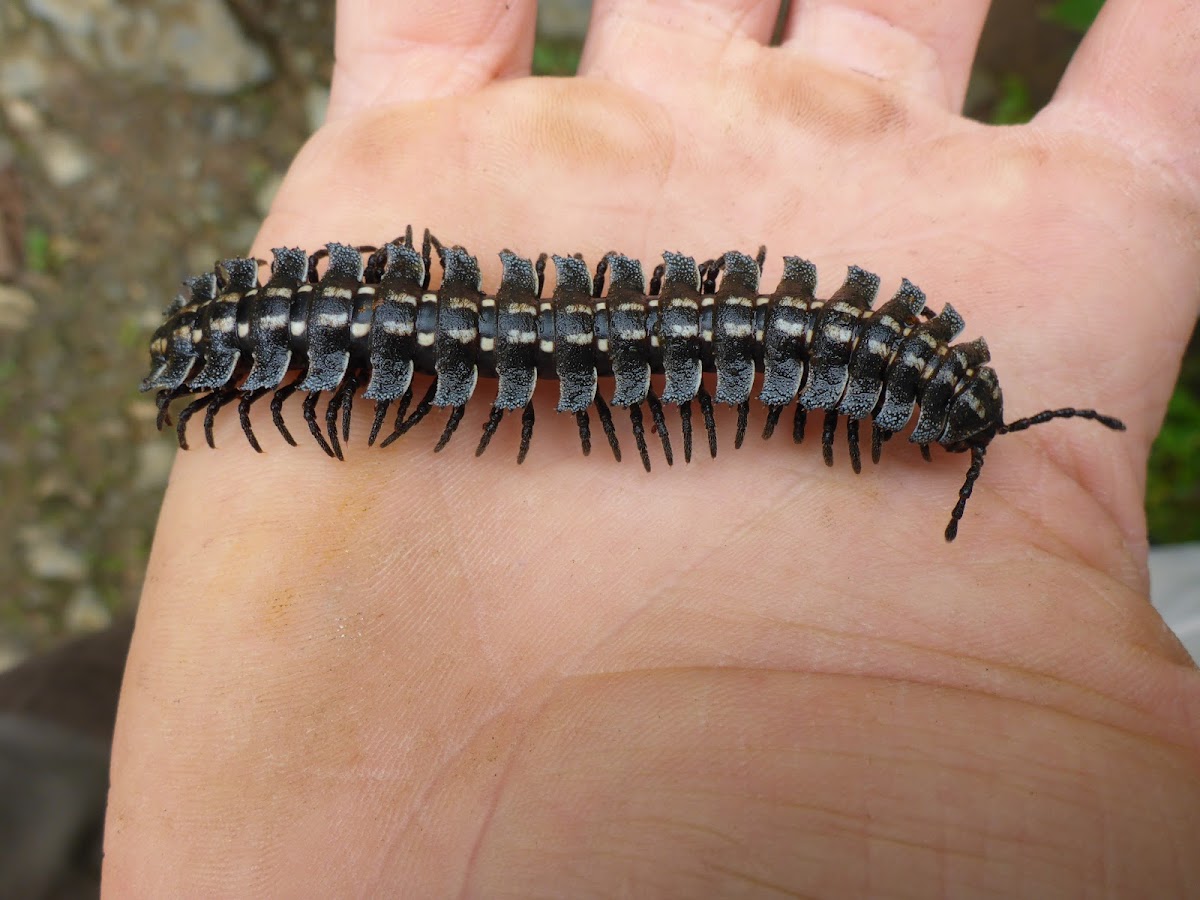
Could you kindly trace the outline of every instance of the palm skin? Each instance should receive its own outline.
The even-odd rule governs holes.
[[[812,436],[799,448],[782,435],[732,451],[732,414],[719,414],[720,455],[667,469],[652,442],[653,473],[640,471],[623,421],[626,462],[581,457],[571,420],[551,414],[556,385],[542,385],[531,457],[516,468],[517,422],[507,419],[481,460],[472,455],[491,389],[483,382],[457,439],[435,457],[436,425],[424,425],[385,451],[364,448],[370,407],[359,406],[345,464],[331,463],[310,440],[286,449],[259,409],[260,458],[240,439],[235,415],[218,420],[219,450],[181,454],[164,506],[129,668],[117,739],[106,878],[113,893],[173,894],[182,884],[249,893],[473,896],[972,895],[1005,888],[1023,895],[1182,895],[1200,886],[1200,858],[1187,852],[1200,828],[1200,676],[1146,601],[1143,471],[1195,309],[1157,301],[1194,292],[1197,201],[1175,173],[1076,127],[1054,107],[1027,128],[992,128],[963,120],[917,94],[795,54],[733,40],[714,66],[638,57],[622,79],[508,80],[462,96],[348,114],[318,131],[297,159],[254,247],[381,242],[411,222],[478,254],[494,287],[500,250],[631,254],[651,263],[663,248],[706,256],[767,244],[769,290],[784,252],[814,259],[827,297],[851,262],[881,274],[887,295],[908,275],[938,309],[949,300],[990,344],[1010,419],[1059,405],[1095,406],[1130,425],[1121,435],[1087,422],[1060,422],[996,440],[955,544],[941,537],[967,458],[936,452],[932,466],[900,439],[887,444],[882,463],[853,476],[841,439],[829,471]]]

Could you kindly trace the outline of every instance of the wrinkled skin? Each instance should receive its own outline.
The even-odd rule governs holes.
[[[361,402],[345,464],[332,463],[307,437],[288,449],[257,407],[263,457],[246,447],[233,414],[218,419],[218,450],[180,454],[161,515],[121,703],[106,846],[108,895],[760,896],[1200,895],[1200,675],[1147,602],[1143,472],[1197,308],[1200,279],[1200,9],[1182,0],[1111,0],[1052,105],[1027,127],[987,128],[956,115],[985,3],[798,3],[783,47],[764,48],[775,8],[741,0],[599,4],[579,79],[529,80],[532,3],[342,3],[331,118],[298,156],[254,247],[385,241],[410,222],[475,251],[494,286],[500,249],[655,256],[665,248],[705,255],[769,245],[768,287],[785,252],[814,258],[827,296],[851,262],[881,273],[888,294],[905,274],[968,318],[967,338],[986,334],[1011,418],[1060,405],[1093,406],[1127,421],[1127,434],[1071,420],[996,439],[955,545],[941,537],[967,459],[937,452],[931,466],[899,439],[856,478],[839,439],[835,469],[782,436],[732,452],[732,414],[721,411],[721,456],[644,474],[633,459],[581,458],[571,419],[552,415],[557,386],[542,386],[530,460],[514,466],[519,423],[507,418],[482,460],[471,455],[492,387],[485,382],[448,451],[431,454],[444,413],[384,451],[364,448],[370,406]],[[298,398],[286,410],[301,435]]]

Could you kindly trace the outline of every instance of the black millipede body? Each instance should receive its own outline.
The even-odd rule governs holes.
[[[539,381],[558,381],[558,412],[575,416],[585,456],[591,450],[590,410],[594,409],[616,460],[622,456],[610,406],[627,409],[642,465],[650,471],[644,414],[648,412],[668,465],[674,461],[663,405],[679,407],[685,461],[692,457],[692,401],[698,402],[711,456],[717,451],[714,403],[729,404],[739,411],[735,447],[743,443],[756,373],[762,374],[758,400],[767,408],[764,438],[772,436],[785,407],[794,404],[793,440],[802,442],[808,411],[823,410],[822,451],[831,466],[837,421],[845,416],[852,468],[860,472],[859,423],[871,419],[871,459],[878,463],[883,442],[917,419],[909,438],[928,460],[928,445],[971,454],[971,464],[944,535],[952,541],[992,439],[1058,418],[1082,417],[1122,431],[1122,422],[1089,409],[1059,408],[1005,424],[1001,392],[984,339],[952,344],[965,322],[949,303],[936,316],[926,309],[924,293],[906,279],[892,298],[874,308],[879,278],[854,265],[832,297],[817,299],[815,266],[799,257],[785,256],[782,280],[770,295],[758,289],[766,248],[755,257],[732,251],[698,265],[694,258],[667,251],[647,282],[640,262],[610,251],[592,273],[579,256],[553,256],[556,289],[548,300],[541,295],[547,255],[532,260],[502,250],[503,275],[495,295],[485,294],[477,260],[460,246],[444,246],[427,232],[418,251],[410,230],[379,249],[332,243],[312,256],[299,249],[276,248],[268,279],[260,284],[257,259],[226,259],[211,273],[188,279],[150,342],[151,370],[141,389],[157,391],[159,429],[169,423],[168,406],[177,398],[193,396],[176,419],[179,445],[187,450],[186,424],[203,409],[206,440],[213,447],[213,420],[220,408],[236,401],[243,432],[255,450],[262,451],[250,423],[250,406],[270,393],[273,422],[288,444],[296,444],[281,415],[288,396],[304,391],[303,414],[312,437],[330,456],[342,459],[341,440],[348,440],[352,404],[360,386],[375,408],[368,444],[374,444],[394,403],[397,409],[386,447],[437,407],[451,410],[436,450],[447,446],[481,377],[497,380],[496,396],[475,454],[483,454],[506,412],[521,412],[520,463],[527,456],[534,426],[533,398]],[[413,405],[413,375],[433,375],[429,390]],[[444,269],[440,288],[429,290],[433,250]],[[596,388],[599,376],[611,376],[615,386],[607,404]],[[716,373],[715,394],[706,391],[703,373]],[[651,386],[652,373],[665,376],[661,396]],[[330,397],[320,422],[317,405],[324,393]]]

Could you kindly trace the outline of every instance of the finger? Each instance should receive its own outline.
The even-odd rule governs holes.
[[[1046,120],[1064,117],[1136,150],[1141,158],[1161,163],[1181,176],[1194,189],[1200,187],[1200,26],[1200,5],[1191,0],[1108,0],[1071,63],[1047,112]]]
[[[649,4],[638,0],[596,0],[579,69],[580,74],[599,76],[645,88],[652,88],[671,72],[663,63],[669,60],[686,59],[690,67],[714,59],[734,40],[741,39],[765,43],[771,38],[780,7],[778,0],[666,0]]]
[[[784,47],[794,48],[836,64],[883,79],[924,94],[956,111],[962,107],[972,63],[991,0],[798,0],[784,31]]]
[[[494,79],[529,74],[536,21],[536,0],[511,0],[502,4],[488,0],[467,0],[452,4],[434,0],[341,0],[337,10],[335,57],[329,112],[330,119],[368,108],[469,92]]]

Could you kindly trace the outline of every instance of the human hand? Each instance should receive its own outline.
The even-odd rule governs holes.
[[[780,437],[732,452],[727,416],[719,459],[653,470],[580,455],[572,421],[553,416],[542,386],[538,430],[526,465],[515,467],[516,427],[508,421],[478,461],[467,427],[442,455],[429,452],[439,428],[425,425],[384,451],[364,448],[368,416],[357,418],[345,465],[331,463],[311,441],[286,449],[261,419],[262,458],[241,441],[235,416],[218,419],[218,451],[181,454],[164,506],[127,673],[114,756],[105,878],[112,894],[644,895],[970,893],[1185,895],[1200,879],[1193,838],[1200,823],[1200,678],[1146,600],[1143,468],[1198,307],[1200,11],[1187,3],[1110,0],[1051,106],[1024,128],[988,128],[957,116],[985,2],[799,4],[782,48],[764,48],[776,8],[743,0],[598,4],[579,79],[528,79],[533,3],[377,6],[343,2],[330,119],[298,156],[254,247],[384,241],[411,222],[474,251],[495,286],[498,250],[581,252],[590,262],[614,248],[649,262],[666,247],[702,256],[768,244],[767,289],[785,251],[816,260],[827,297],[850,262],[880,273],[886,294],[907,274],[938,308],[949,300],[990,343],[1011,418],[1056,405],[1094,406],[1127,421],[1127,435],[1072,421],[998,439],[955,545],[941,538],[965,460],[937,453],[932,467],[897,440],[860,476]],[[483,421],[489,386],[482,385],[466,421]]]

